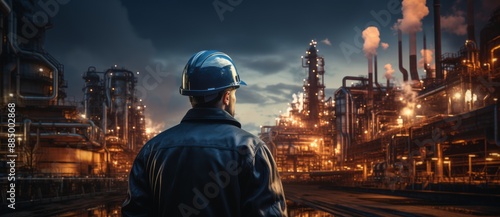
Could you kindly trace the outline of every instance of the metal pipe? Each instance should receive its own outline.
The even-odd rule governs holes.
[[[403,67],[402,50],[402,31],[398,29],[398,63],[399,69],[403,76],[403,80],[404,82],[408,81],[408,71]]]
[[[374,80],[375,84],[377,87],[379,91],[379,93],[383,92],[381,90],[381,86],[378,82],[378,66],[377,55],[374,55],[373,59],[374,61]]]
[[[3,15],[5,16],[11,13],[11,9],[9,5],[3,0],[0,0],[0,4]],[[3,19],[4,19],[2,15],[0,18],[0,36],[4,37],[3,36],[3,27],[4,29],[3,23],[4,23]],[[3,40],[1,40],[0,47],[0,54],[4,53],[3,52]]]
[[[424,54],[423,58],[424,62],[424,66],[423,66],[426,73],[426,79],[431,79],[433,78],[431,69],[430,68],[428,65],[428,64],[425,52],[427,51],[426,40],[426,35],[424,31],[423,38],[423,46]]]
[[[26,119],[22,122],[24,123],[23,134],[23,140],[27,146],[28,145],[30,144],[29,142],[29,138],[31,138],[27,135],[30,133],[30,128],[32,121],[30,119]]]
[[[95,131],[96,127],[95,123],[91,120],[89,119],[85,119],[85,121],[86,121],[90,124],[91,130],[91,132],[89,136],[89,140],[94,141],[95,139]]]
[[[447,87],[445,86],[441,86],[433,90],[418,96],[415,98],[420,99],[436,93],[441,91],[445,89]]]
[[[345,117],[346,115],[345,121],[346,119],[346,131],[345,133],[349,142],[348,146],[350,146],[350,138],[352,130],[352,120],[354,120],[353,114],[353,110],[354,104],[353,106],[352,96],[350,92],[347,88],[343,87],[340,87],[335,93],[336,96],[341,90],[345,95],[345,99],[346,111]],[[345,153],[345,148],[344,151]]]
[[[500,140],[499,133],[500,129],[499,128],[499,124],[500,120],[498,118],[498,105],[499,103],[497,102],[494,107],[494,131],[495,129],[494,136],[496,145],[500,147]]]
[[[410,73],[411,78],[415,85],[420,83],[418,83],[415,82],[416,80],[417,82],[420,80],[419,78],[417,66],[416,46],[416,32],[412,32],[410,33],[409,34],[409,42],[410,48],[409,53]]]
[[[16,54],[19,53],[26,55],[33,56],[38,58],[47,64],[53,71],[53,84],[52,94],[49,96],[27,96],[21,95],[20,86],[20,75],[18,72],[16,81],[17,83],[16,92],[17,96],[25,100],[52,100],[57,98],[58,94],[58,76],[59,72],[56,66],[50,62],[47,58],[39,53],[35,52],[27,51],[20,49],[17,44],[17,33],[16,35],[17,22],[14,13],[10,13],[9,18],[9,32],[8,37],[11,47]],[[19,67],[19,62],[17,67],[19,73]]]
[[[468,40],[475,41],[476,41],[475,39],[474,14],[474,2],[471,0],[467,0],[467,32]]]
[[[2,19],[4,19],[1,15],[0,18],[0,36],[4,37],[3,36],[4,34],[3,35],[4,29],[4,24],[3,26],[4,20]],[[0,56],[3,52],[3,40],[0,40]],[[5,73],[10,73],[7,71],[5,71]]]
[[[6,14],[10,14],[12,10],[11,9],[11,8],[8,3],[5,2],[5,0],[0,0],[0,4],[2,12],[2,13]]]
[[[368,81],[368,78],[361,77],[355,76],[345,76],[342,81],[342,85],[344,85],[341,87],[347,88],[346,83],[347,80],[355,80],[365,82],[363,81]]]
[[[373,55],[369,54],[368,59],[368,103],[367,103],[370,109],[371,108],[373,107]]]
[[[113,108],[112,108],[110,88],[111,84],[111,78],[108,78],[108,72],[110,71],[106,71],[104,75],[104,81],[105,85],[104,89],[106,97],[107,107],[110,107],[111,111]]]
[[[102,125],[102,129],[104,133],[104,136],[106,136],[107,132],[107,106],[105,100],[103,103],[103,108],[102,123],[101,121]]]
[[[39,141],[39,139],[44,137],[48,138],[61,137],[71,138],[71,137],[83,140],[84,141],[86,141],[88,139],[83,135],[75,133],[42,133],[36,132],[38,133],[30,133],[30,136],[37,136],[37,141]],[[101,144],[94,141],[87,141],[94,145],[99,147],[102,146]]]
[[[40,123],[35,122],[34,124],[33,122],[33,126],[38,127],[56,127],[61,128],[68,127],[75,128],[84,127],[88,128],[93,126],[91,124],[77,123],[66,123],[48,122],[38,122]]]
[[[129,110],[127,100],[126,101],[124,111],[125,115],[124,113],[125,118],[124,116],[123,121],[123,135],[125,142],[126,142],[129,149],[133,149],[133,148],[129,141],[128,128],[128,112]]]
[[[440,0],[434,0],[434,32],[435,52],[435,69],[436,79],[439,81],[444,79],[444,75],[442,71],[441,60],[442,56],[441,45],[441,25],[440,18],[441,20],[440,11]]]

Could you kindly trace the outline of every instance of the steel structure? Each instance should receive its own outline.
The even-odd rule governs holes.
[[[435,34],[435,45],[440,57],[436,57],[436,70],[426,64],[424,74],[421,78],[416,66],[416,32],[410,33],[410,73],[404,68],[402,58],[402,35],[398,34],[399,68],[403,76],[403,84],[399,86],[390,86],[389,79],[385,86],[372,81],[372,64],[377,68],[376,57],[369,59],[368,76],[346,76],[343,80],[343,85],[336,90],[332,101],[322,101],[321,91],[324,87],[322,82],[316,83],[323,75],[322,64],[325,60],[318,61],[314,41],[305,58],[308,70],[308,78],[304,84],[304,111],[297,107],[297,103],[293,103],[290,112],[277,118],[276,126],[267,126],[262,129],[261,136],[272,149],[281,172],[285,178],[318,179],[334,180],[350,185],[357,183],[372,186],[426,188],[431,184],[444,183],[477,184],[481,183],[500,184],[500,130],[499,126],[500,68],[498,61],[500,57],[500,8],[496,8],[488,24],[481,32],[481,47],[475,42],[473,14],[472,9],[468,10],[468,38],[456,53],[440,54],[441,50],[440,32]],[[317,139],[325,140],[323,149],[313,149],[313,141]],[[440,1],[434,0],[435,14],[439,14]],[[354,85],[347,85],[347,80],[355,81]],[[439,15],[435,22],[435,26],[439,26]]]
[[[314,171],[332,171],[334,164],[334,153],[333,140],[334,136],[333,123],[333,102],[331,98],[325,100],[324,69],[324,59],[318,55],[316,47],[316,41],[311,41],[309,48],[306,51],[306,55],[302,57],[302,67],[304,67],[308,76],[304,81],[303,88],[304,93],[299,93],[298,99],[292,103],[287,113],[281,115],[276,120],[276,126],[263,126],[261,129],[261,138],[266,141],[275,157],[278,169],[283,175],[283,179],[304,179],[308,177],[302,175]]]
[[[83,75],[85,82],[83,108],[79,107],[79,102],[67,100],[66,92],[67,82],[64,78],[64,67],[44,49],[45,31],[51,26],[51,22],[33,24],[35,13],[43,10],[38,2],[25,1],[1,0],[0,5],[0,64],[2,80],[0,84],[0,139],[2,143],[0,147],[0,175],[2,188],[7,188],[7,177],[10,166],[5,163],[15,156],[16,202],[41,198],[82,193],[101,190],[112,185],[111,180],[116,184],[117,177],[123,179],[126,175],[136,152],[146,140],[144,114],[145,106],[135,96],[135,84],[137,80],[134,74],[127,70],[114,67],[104,72],[98,72],[92,67]],[[10,147],[3,143],[15,137],[15,147]],[[24,30],[29,23],[34,28],[29,34]],[[15,112],[10,108],[15,107]]]

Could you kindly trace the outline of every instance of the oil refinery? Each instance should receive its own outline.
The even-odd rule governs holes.
[[[3,142],[0,147],[2,176],[11,166],[6,163],[15,160],[15,170],[11,171],[15,178],[16,201],[20,202],[55,197],[107,191],[125,185],[130,167],[135,156],[147,139],[144,114],[146,106],[135,95],[136,74],[115,66],[103,71],[97,71],[96,67],[91,67],[84,73],[83,102],[66,101],[66,84],[64,66],[43,49],[45,32],[51,23],[38,27],[36,33],[27,38],[22,32],[22,19],[35,17],[33,8],[38,6],[25,1],[13,1],[12,5],[1,1],[2,12],[0,33],[2,37],[0,55],[0,67],[2,71],[1,96],[1,122],[0,138]],[[2,189],[6,189],[8,185],[6,173],[2,180]],[[2,201],[6,202],[6,191],[2,191]]]
[[[316,40],[311,40],[297,65],[304,69],[306,76],[302,84],[302,92],[293,95],[287,111],[279,114],[272,125],[261,126],[259,136],[266,143],[274,158],[283,183],[288,184],[320,183],[329,186],[346,186],[371,189],[448,190],[500,194],[500,7],[495,9],[486,26],[481,29],[479,38],[475,36],[473,1],[467,0],[467,39],[453,53],[441,53],[440,0],[429,1],[434,13],[432,36],[398,27],[392,36],[398,38],[398,55],[390,58],[396,62],[403,81],[397,82],[393,75],[392,67],[384,66],[386,81],[379,81],[381,66],[377,52],[380,41],[378,27],[368,26],[363,33],[366,71],[347,73],[351,75],[361,73],[361,76],[344,76],[340,87],[331,87],[325,80],[325,65],[337,63],[327,61],[318,50]],[[138,96],[138,73],[116,65],[106,68],[89,67],[81,69],[82,78],[81,101],[69,100],[67,95],[68,81],[65,77],[65,66],[44,49],[46,32],[53,25],[49,22],[35,24],[36,30],[26,34],[23,19],[33,20],[40,6],[32,1],[0,0],[0,64],[1,74],[0,97],[0,184],[2,205],[8,203],[9,193],[15,191],[15,202],[29,206],[33,204],[49,204],[56,200],[82,198],[88,195],[106,195],[110,192],[119,192],[120,203],[126,191],[129,171],[136,155],[149,138],[146,128],[146,105]],[[422,50],[428,50],[426,40],[433,36],[434,67],[424,58],[419,72],[417,57],[417,41],[421,39]],[[120,205],[115,205],[105,212],[118,215]],[[303,186],[298,185],[288,189],[300,192]],[[408,46],[408,54],[403,53],[403,46]],[[327,86],[335,91],[328,93]],[[292,195],[299,201],[298,194]]]
[[[498,186],[500,182],[500,143],[499,130],[500,65],[497,61],[500,57],[500,8],[496,9],[487,26],[481,30],[479,43],[475,40],[472,10],[468,10],[467,39],[456,53],[441,53],[441,38],[439,17],[440,1],[434,1],[434,24],[435,58],[436,68],[424,62],[424,75],[420,75],[417,68],[416,46],[417,31],[407,32],[409,40],[408,71],[403,64],[402,41],[402,30],[398,31],[398,66],[404,81],[401,85],[396,85],[389,73],[386,82],[379,82],[376,50],[365,50],[368,66],[365,76],[347,76],[342,78],[342,84],[329,98],[325,96],[324,70],[325,60],[318,54],[315,40],[310,43],[301,61],[307,75],[303,85],[303,93],[296,95],[287,112],[276,118],[276,124],[272,126],[262,126],[260,135],[272,152],[284,181],[326,181],[347,186],[367,186],[397,189],[427,189],[431,184],[460,184]],[[367,34],[374,31],[378,34],[376,27],[369,27],[365,30]],[[423,45],[426,50],[426,36],[423,34]],[[468,8],[472,7],[472,1],[468,1]],[[365,38],[365,47],[370,37]]]

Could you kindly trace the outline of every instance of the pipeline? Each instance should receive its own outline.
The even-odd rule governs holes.
[[[419,95],[415,98],[420,99],[421,99],[425,97],[429,96],[433,94],[438,93],[445,89],[447,87],[445,86],[441,86],[435,89],[433,89],[433,90],[423,94]]]
[[[0,4],[2,12],[3,15],[5,16],[11,13],[11,9],[9,5],[3,0],[0,0]],[[3,16],[1,16],[0,19],[0,36],[3,37]],[[0,54],[2,54],[3,50],[3,39],[2,42],[0,44]]]
[[[427,62],[426,54],[424,53],[424,58],[423,56],[424,64],[423,66],[426,73],[426,79],[431,79],[433,78],[431,69],[430,68],[428,63]],[[423,38],[423,48],[424,52],[428,51],[427,50],[427,48],[426,35],[424,31]]]
[[[2,13],[6,14],[10,14],[12,10],[9,5],[9,4],[4,1],[6,0],[0,0],[0,4],[2,11]]]
[[[434,32],[435,52],[435,70],[436,78],[439,82],[440,81],[444,79],[444,75],[442,71],[441,60],[442,56],[441,45],[441,25],[440,18],[441,20],[440,11],[440,0],[434,0]]]
[[[23,143],[28,145],[30,144],[29,139],[30,137],[28,135],[30,131],[30,127],[32,122],[30,119],[26,119],[22,122],[24,122],[23,135],[23,141],[26,143]]]
[[[402,52],[402,34],[401,30],[398,30],[398,63],[399,69],[403,76],[403,81],[406,82],[408,81],[408,71],[403,67]]]
[[[379,89],[379,93],[383,92],[381,90],[381,86],[378,82],[378,66],[377,55],[374,55],[374,78],[375,86],[376,84],[378,91]]]
[[[500,130],[498,125],[499,125],[500,120],[498,118],[498,105],[499,103],[497,102],[494,107],[494,131],[495,129],[494,136],[496,145],[500,147],[500,145],[499,130]]]
[[[355,76],[345,76],[342,81],[343,88],[347,88],[346,83],[347,80],[355,80],[364,82],[369,80],[368,79],[368,78],[361,77]]]
[[[467,0],[467,36],[468,40],[472,41],[476,41],[475,38],[474,15],[474,1],[472,0]]]
[[[53,100],[57,98],[58,94],[58,76],[59,72],[56,66],[49,61],[46,57],[41,54],[36,52],[26,51],[19,48],[17,42],[17,33],[16,35],[17,22],[14,13],[10,13],[9,18],[9,32],[8,37],[11,47],[16,54],[18,53],[30,56],[34,56],[38,58],[47,64],[52,70],[53,74],[52,78],[53,80],[53,84],[52,94],[49,96],[27,96],[21,95],[20,86],[20,67],[18,61],[17,69],[18,73],[17,74],[16,85],[17,83],[16,92],[17,96],[25,100]]]
[[[419,78],[417,66],[416,46],[416,32],[411,32],[412,33],[409,33],[410,56],[409,54],[410,72],[411,80],[415,82],[413,83],[417,83],[420,79]]]

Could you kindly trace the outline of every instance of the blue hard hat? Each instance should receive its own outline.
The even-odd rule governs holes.
[[[185,67],[182,74],[182,83],[179,90],[181,95],[194,96],[205,96],[215,94],[228,88],[233,87],[237,88],[241,85],[246,85],[246,83],[240,79],[238,72],[231,58],[226,54],[222,52],[214,50],[205,50],[197,53],[190,58]]]

